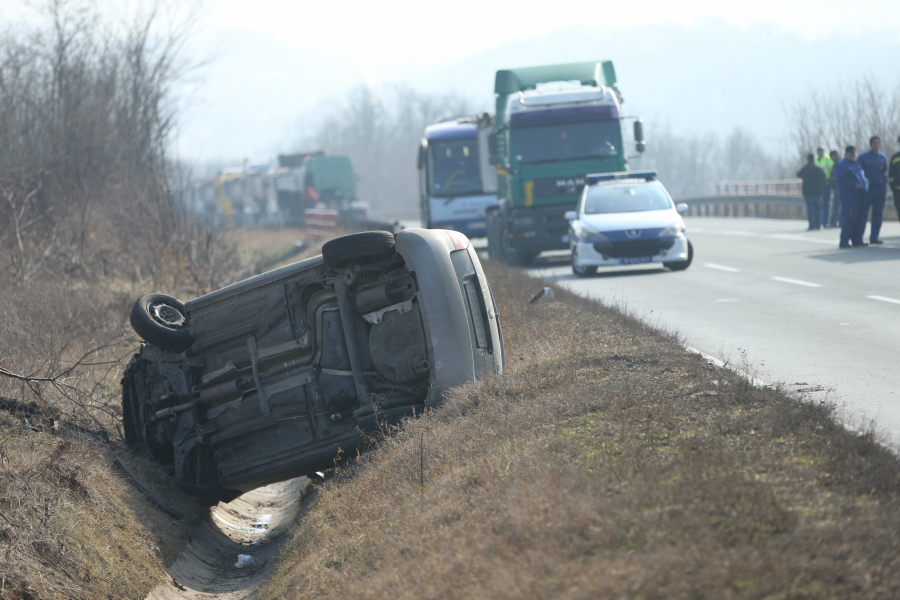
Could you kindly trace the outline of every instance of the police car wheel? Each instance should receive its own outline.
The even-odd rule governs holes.
[[[674,262],[670,262],[664,263],[664,266],[668,268],[673,271],[680,271],[685,270],[691,265],[693,258],[693,249],[692,245],[690,241],[688,241],[688,255],[687,260],[683,261]]]
[[[597,270],[597,267],[582,266],[578,263],[577,256],[577,251],[574,246],[572,249],[572,257],[571,261],[573,274],[579,277],[589,277],[596,274]]]

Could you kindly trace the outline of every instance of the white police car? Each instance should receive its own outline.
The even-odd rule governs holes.
[[[688,268],[693,258],[693,248],[686,235],[686,227],[680,214],[687,210],[687,204],[675,205],[665,188],[656,178],[656,172],[648,171],[589,175],[576,211],[568,211],[565,216],[570,222],[569,240],[572,252],[572,269],[576,276],[585,277],[595,274],[598,267],[653,263],[660,263],[672,270],[683,270]]]

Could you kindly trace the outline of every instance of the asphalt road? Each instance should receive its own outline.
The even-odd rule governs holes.
[[[753,375],[769,383],[782,383],[812,400],[835,401],[848,424],[862,429],[872,426],[893,446],[900,442],[900,223],[886,223],[881,235],[886,245],[839,251],[837,229],[806,232],[806,221],[693,217],[685,220],[695,252],[693,265],[685,272],[671,272],[657,267],[641,266],[601,269],[596,277],[581,280],[572,274],[566,253],[545,253],[530,271],[534,276],[552,278],[578,293],[621,306],[658,326],[681,333],[687,345],[733,364],[746,364]]]

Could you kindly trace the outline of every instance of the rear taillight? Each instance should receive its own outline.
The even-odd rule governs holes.
[[[443,230],[448,234],[451,239],[455,249],[460,250],[466,249],[470,243],[469,239],[463,234],[457,231],[453,230]]]

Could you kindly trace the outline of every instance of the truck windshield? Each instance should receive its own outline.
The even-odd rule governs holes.
[[[430,147],[431,158],[429,166],[432,196],[445,197],[480,194],[482,191],[476,138],[431,142]]]
[[[672,205],[670,198],[658,185],[650,184],[616,187],[598,185],[589,187],[584,208],[584,214],[602,214],[670,209]]]
[[[620,141],[621,133],[618,119],[575,123],[557,124],[515,128],[511,132],[512,153],[519,164],[564,161],[589,158],[605,158],[617,156],[621,145]]]

